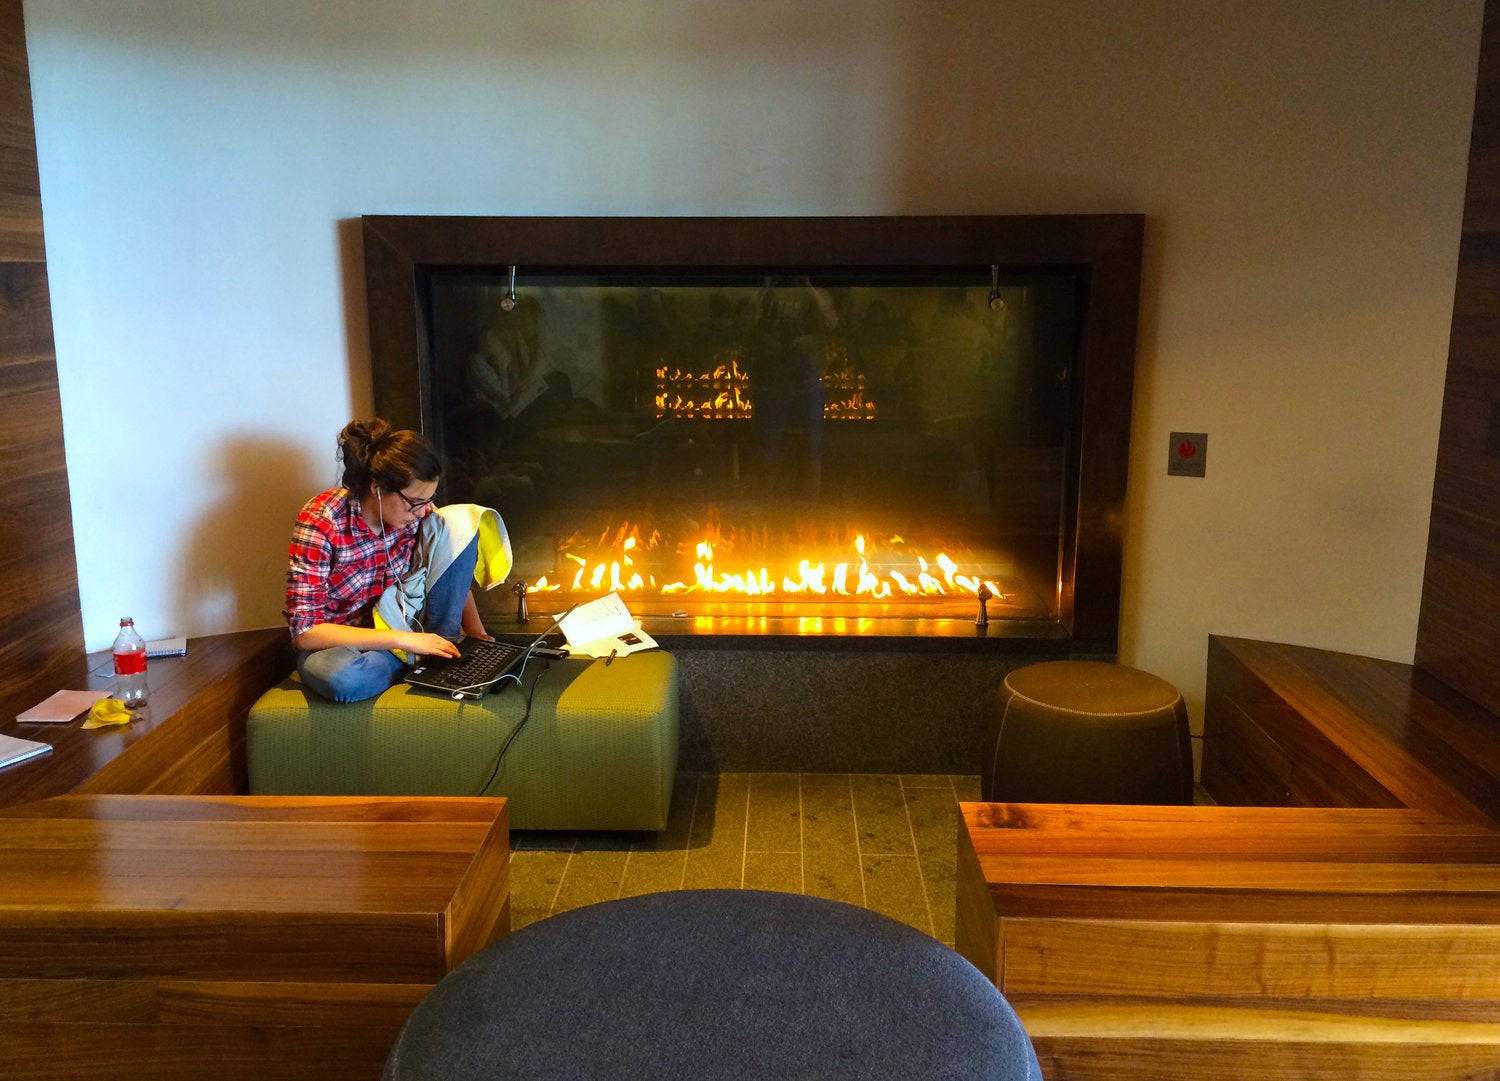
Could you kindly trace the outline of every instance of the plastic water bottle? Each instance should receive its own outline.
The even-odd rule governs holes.
[[[133,618],[125,617],[120,620],[120,630],[113,644],[114,696],[131,708],[145,705],[147,700],[147,656],[145,643],[135,628]]]

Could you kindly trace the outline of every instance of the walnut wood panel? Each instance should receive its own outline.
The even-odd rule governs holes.
[[[1205,790],[1212,791],[1218,803],[1233,805],[1294,806],[1290,782],[1295,767],[1291,756],[1274,737],[1252,719],[1248,712],[1226,694],[1205,701],[1205,712],[1212,711],[1215,719],[1213,741],[1203,740],[1201,778]]]
[[[1340,746],[1280,695],[1271,682],[1264,679],[1221,642],[1210,639],[1208,690],[1206,694],[1202,783],[1219,803],[1270,806],[1403,806],[1402,801],[1341,750]]]
[[[152,712],[169,711],[171,724],[156,723],[132,744],[132,753],[112,758],[74,791],[94,793],[126,793],[197,794],[245,792],[247,784],[244,748],[246,718],[256,699],[291,671],[291,647],[284,629],[275,628],[192,640],[187,658],[162,658],[150,663],[149,677],[163,683],[153,691]],[[205,646],[197,655],[192,651],[199,642]]]
[[[275,821],[288,824],[328,822],[334,815],[339,823],[487,823],[495,819],[491,799],[456,797],[450,800],[424,796],[375,798],[366,796],[256,797],[217,795],[192,797],[193,822],[244,820],[246,803],[261,807],[263,817],[274,807]],[[55,821],[72,818],[102,823],[116,821],[139,822],[180,820],[181,801],[168,797],[158,796],[147,799],[55,799],[4,809],[5,821],[39,818]]]
[[[0,1023],[0,1053],[5,1054],[7,1081],[57,1081],[62,1078],[96,1081],[379,1081],[385,1057],[399,1032],[399,1025],[350,1023],[318,1026],[246,1025],[187,1026],[76,1022],[44,1023],[30,1021],[14,1024]]]
[[[0,811],[0,1056],[6,1077],[122,1079],[377,1079],[387,1051],[412,1007],[441,975],[509,926],[507,817],[504,800],[451,798],[68,796]]]
[[[1388,1078],[1500,1077],[1500,833],[1483,824],[1400,808],[1131,807],[965,803],[959,837],[957,947],[1004,991],[1029,1031],[1047,1078],[1101,1079]]]
[[[997,804],[963,804],[959,867],[959,949],[983,970],[1008,949],[1004,941],[968,943],[965,931],[982,925],[973,918],[980,889],[988,896],[991,922],[1015,919],[1053,919],[1380,924],[1470,924],[1491,929],[1500,924],[1500,834],[1486,827],[1402,809],[1191,808]]]
[[[1000,985],[1004,962],[1000,948],[1003,941],[988,878],[979,861],[975,843],[976,828],[971,826],[965,815],[960,815],[958,826],[955,896],[955,933],[957,949],[993,983]]]
[[[33,121],[21,0],[0,0],[0,415],[0,486],[9,494],[0,513],[0,717],[8,717],[57,687],[71,657],[83,650],[83,638],[45,260]]]
[[[56,393],[55,372],[51,371],[53,346],[49,290],[45,264],[40,262],[0,262],[0,346],[0,376],[6,388],[31,387]],[[22,424],[37,423],[37,417],[14,417],[14,421]]]
[[[1500,561],[1492,557],[1500,541],[1500,225],[1500,2],[1488,0],[1485,8],[1454,311],[1432,506],[1432,517],[1415,654],[1416,667],[1450,685],[1492,713],[1500,713]]]
[[[1004,987],[1008,995],[1030,992],[1155,997],[1189,996],[1469,1000],[1483,1001],[1493,1020],[1500,1023],[1500,926],[1425,924],[1255,923],[1075,920],[1005,919]]]
[[[1189,811],[1173,806],[1128,805],[1103,808],[1091,805],[976,803],[967,806],[960,822],[960,837],[972,839],[979,832],[1002,831],[1006,855],[1016,857],[1117,857],[1126,850],[1132,859],[1178,860],[1197,863],[1252,860],[1276,862],[1428,862],[1488,864],[1500,854],[1500,834],[1472,823],[1421,812],[1390,813],[1389,809],[1224,807]],[[1358,845],[1351,848],[1345,833],[1358,834]]]
[[[112,681],[109,653],[75,654],[58,664],[53,682],[27,699],[11,698],[15,707],[0,722],[1,732],[52,744],[52,753],[4,769],[0,776],[0,808],[71,792],[191,794],[230,793],[245,791],[244,723],[253,702],[291,670],[291,648],[284,629],[266,629],[191,639],[186,657],[153,659],[149,664],[150,714],[125,726],[83,730],[81,717],[66,724],[19,724],[14,719],[15,710],[34,704],[59,687],[108,689]]]
[[[1096,1004],[1093,1000],[1039,1003],[1025,996],[1012,1001],[1034,1044],[1046,1081],[1246,1081],[1326,1079],[1330,1081],[1471,1081],[1495,1077],[1500,1026],[1485,1023],[1370,1016],[1355,1002],[1347,1010],[1222,1008],[1197,1004],[1164,1008],[1163,1004]]]
[[[42,261],[43,257],[42,218],[27,56],[21,0],[5,0],[0,6],[0,260]]]
[[[1492,823],[1500,822],[1500,719],[1411,665],[1303,647],[1210,636],[1202,785],[1220,803],[1295,804],[1311,806],[1403,806]]]

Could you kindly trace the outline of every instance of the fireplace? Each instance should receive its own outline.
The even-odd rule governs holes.
[[[933,643],[1072,655],[1113,653],[1118,635],[1121,506],[1125,485],[1142,226],[1138,216],[972,218],[364,218],[364,233],[376,411],[432,435],[451,463],[444,497],[495,506],[508,523],[529,606],[546,612],[615,589],[657,636],[771,642]],[[520,598],[509,592],[485,599],[489,624],[513,621]]]

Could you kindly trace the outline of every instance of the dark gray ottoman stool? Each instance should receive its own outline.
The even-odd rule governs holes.
[[[905,924],[855,906],[798,895],[736,889],[659,893],[589,906],[534,923],[484,948],[440,981],[413,1011],[390,1053],[383,1076],[388,1081],[533,1081],[787,1079],[815,1081],[1041,1081],[1037,1059],[1019,1020],[994,986],[956,952]]]
[[[1174,685],[1150,673],[1118,664],[1067,660],[1032,664],[1011,672],[1002,682],[991,718],[982,771],[982,799],[991,802],[1190,805],[1193,798],[1193,773],[1188,716],[1183,698]]]

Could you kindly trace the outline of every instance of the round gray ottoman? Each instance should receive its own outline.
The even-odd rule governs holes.
[[[830,1081],[1041,1081],[1034,1051],[1017,1017],[994,986],[953,950],[904,924],[858,907],[799,895],[739,890],[701,890],[653,894],[589,906],[534,923],[482,949],[439,982],[413,1011],[389,1055],[383,1077],[389,1081],[529,1081],[779,1079]]]

